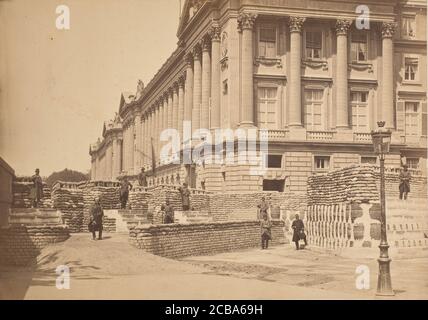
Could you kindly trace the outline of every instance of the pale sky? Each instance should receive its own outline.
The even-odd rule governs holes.
[[[14,168],[17,175],[33,175],[35,167],[40,168],[42,177],[66,168],[87,172],[90,168],[89,144],[95,142],[102,132],[103,122],[113,117],[118,109],[121,91],[135,91],[138,78],[147,84],[176,47],[177,40],[176,35],[179,17],[179,0],[0,0],[0,156]],[[56,6],[63,4],[70,8],[70,30],[56,30]]]

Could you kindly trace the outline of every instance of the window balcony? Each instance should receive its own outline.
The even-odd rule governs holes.
[[[306,139],[312,141],[329,141],[334,139],[334,136],[335,132],[333,131],[329,131],[325,130],[321,131],[309,131],[309,129],[306,133]]]
[[[371,134],[370,132],[354,132],[353,136],[353,140],[354,142],[367,143],[372,143],[372,139]]]

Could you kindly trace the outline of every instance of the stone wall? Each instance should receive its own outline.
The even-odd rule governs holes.
[[[133,246],[153,254],[171,258],[178,258],[188,256],[213,254],[221,252],[257,247],[261,245],[260,225],[260,221],[228,221],[222,222],[183,224],[155,225],[137,226],[130,229],[130,242]],[[277,220],[273,220],[272,236],[273,238],[272,244],[274,245],[285,242],[283,228],[284,222]]]
[[[64,241],[69,238],[69,231],[67,227],[59,225],[11,225],[7,227],[0,228],[0,264],[7,265],[23,266],[32,262],[39,254],[41,249],[50,244]]]
[[[8,224],[8,218],[13,199],[12,184],[15,174],[14,170],[0,157],[0,227]]]

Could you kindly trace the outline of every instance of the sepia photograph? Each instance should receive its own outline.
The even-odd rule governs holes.
[[[158,300],[170,302],[156,312],[163,315],[199,318],[206,316],[267,315],[266,301],[313,300],[391,301],[428,299],[427,86],[427,1],[419,0],[0,0],[0,300]],[[213,301],[204,309],[190,301]]]

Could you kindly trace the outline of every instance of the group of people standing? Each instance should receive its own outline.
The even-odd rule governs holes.
[[[272,226],[271,217],[269,214],[270,205],[263,196],[260,203],[258,206],[259,214],[259,218],[261,221],[260,225],[261,229],[261,244],[262,250],[268,249],[269,240],[272,240],[272,231],[271,233]],[[304,223],[300,218],[298,214],[296,214],[295,219],[290,227],[293,229],[293,236],[292,241],[295,242],[296,250],[302,249],[299,243],[301,239],[304,241],[305,247],[307,244],[306,235],[304,231]]]

